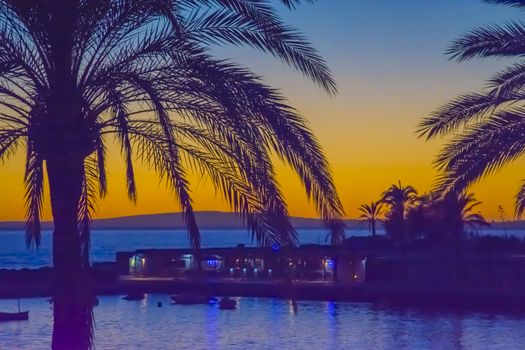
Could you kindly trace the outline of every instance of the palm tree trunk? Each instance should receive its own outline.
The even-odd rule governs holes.
[[[53,262],[55,273],[55,285],[53,299],[53,312],[54,318],[52,344],[52,350],[66,350],[73,349],[86,350],[92,348],[93,330],[93,304],[94,296],[91,282],[90,273],[81,254],[81,241],[78,226],[78,207],[82,191],[83,171],[83,157],[64,156],[49,158],[46,163],[49,180],[52,210],[54,222],[53,247]]]
[[[53,323],[52,350],[88,350],[94,348],[93,340],[94,336],[94,320],[93,309],[96,298],[92,286],[90,276],[88,271],[83,271],[75,275],[71,275],[67,280],[64,278],[58,278],[53,298]]]
[[[75,159],[72,157],[55,157],[47,160],[47,170],[49,181],[52,211],[54,223],[53,246],[53,263],[55,271],[61,274],[78,273],[82,267],[81,250],[81,244],[78,227],[78,207],[82,189],[83,173],[83,161],[82,157]]]

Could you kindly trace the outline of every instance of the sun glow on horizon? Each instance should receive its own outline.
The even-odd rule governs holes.
[[[460,64],[451,62],[442,54],[449,42],[475,26],[516,18],[521,13],[512,9],[489,6],[476,1],[432,2],[424,3],[412,0],[397,4],[384,0],[375,2],[327,1],[301,7],[295,12],[283,12],[284,20],[304,31],[327,60],[339,84],[339,94],[332,99],[311,83],[269,57],[252,50],[227,47],[216,51],[225,57],[232,57],[251,67],[271,85],[281,89],[292,105],[305,116],[329,159],[337,188],[348,218],[356,218],[359,205],[379,199],[382,192],[399,180],[414,187],[421,193],[429,191],[437,175],[432,163],[444,140],[428,142],[417,138],[415,131],[418,122],[443,103],[461,93],[480,90],[488,77],[504,65],[501,61],[476,61]],[[136,166],[138,201],[136,206],[128,201],[125,191],[125,175],[124,164],[117,147],[113,146],[108,157],[109,193],[106,199],[98,202],[97,218],[179,211],[177,202],[152,170],[144,166]],[[488,177],[470,189],[482,203],[479,210],[489,219],[499,219],[498,206],[503,205],[508,219],[513,218],[513,200],[523,174],[520,162],[516,162],[496,175]],[[0,166],[0,221],[24,219],[24,195],[23,180],[24,150],[20,148],[14,157]],[[278,178],[292,216],[317,217],[315,210],[307,200],[297,176],[286,166],[277,164]],[[216,194],[210,182],[193,173],[190,179],[193,188],[195,209],[228,211],[228,207]],[[43,218],[50,219],[49,196],[47,190]]]

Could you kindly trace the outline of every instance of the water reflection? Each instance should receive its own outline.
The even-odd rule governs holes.
[[[52,299],[53,319],[52,350],[88,350],[93,349],[94,333],[94,318],[93,309],[97,299],[94,295],[90,278],[86,276],[75,276],[66,278],[62,276],[57,278],[57,281],[54,295]]]
[[[525,315],[489,315],[477,312],[467,312],[427,311],[419,309],[404,309],[388,307],[377,307],[370,304],[342,303],[332,303],[313,301],[299,301],[300,312],[296,315],[291,314],[288,300],[247,298],[240,298],[241,307],[233,311],[221,311],[215,306],[200,305],[188,306],[172,305],[167,294],[149,294],[146,301],[124,301],[121,296],[100,296],[100,304],[93,310],[95,315],[96,349],[135,349],[139,343],[144,349],[175,349],[179,350],[208,349],[242,350],[247,349],[327,349],[331,350],[348,349],[457,349],[461,350],[480,349],[522,349],[525,341]],[[45,298],[22,299],[22,308],[30,310],[30,320],[26,322],[13,322],[2,324],[0,330],[0,349],[14,349],[35,350],[50,349],[53,313]],[[0,300],[0,311],[16,310],[16,300]],[[75,342],[72,350],[87,346]],[[84,327],[82,332],[77,332],[84,338],[89,327]],[[163,304],[162,309],[156,306],[160,300]]]
[[[206,335],[207,339],[208,349],[219,349],[220,347],[218,341],[219,337],[218,330],[218,314],[217,310],[213,307],[208,307],[206,313]]]
[[[328,322],[327,327],[329,334],[329,339],[330,344],[329,348],[334,349],[338,348],[339,329],[338,318],[338,305],[334,302],[330,301],[326,303],[327,317]]]
[[[462,340],[463,336],[463,323],[461,318],[457,317],[458,318],[453,318],[451,322],[452,334],[452,344],[453,348],[461,350],[465,349],[464,348]]]

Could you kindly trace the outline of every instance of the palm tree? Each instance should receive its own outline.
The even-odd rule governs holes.
[[[479,212],[473,211],[482,203],[476,200],[472,193],[447,193],[444,197],[437,193],[434,193],[430,195],[419,197],[417,204],[409,209],[407,216],[407,224],[412,237],[424,237],[434,240],[456,240],[464,236],[467,227],[475,230],[483,226],[491,226]]]
[[[424,194],[418,197],[414,200],[414,204],[408,208],[406,215],[406,227],[408,236],[412,239],[416,239],[431,235],[437,225],[435,225],[432,219],[435,217],[435,202],[432,194]]]
[[[504,58],[515,57],[517,62],[497,73],[488,81],[487,88],[481,92],[462,95],[446,104],[432,115],[424,119],[420,125],[419,134],[429,139],[449,135],[453,136],[452,140],[446,145],[434,162],[443,172],[437,187],[439,192],[462,192],[471,184],[485,176],[493,173],[522,156],[525,151],[524,133],[525,127],[524,89],[525,85],[525,63],[522,58],[525,53],[525,24],[521,22],[509,22],[504,25],[490,25],[476,29],[464,35],[452,43],[448,50],[450,56],[460,62],[475,58],[498,57]],[[516,196],[516,212],[519,216],[525,210],[525,181]],[[520,0],[485,0],[484,2],[492,4],[510,5],[525,10],[525,2]]]
[[[417,200],[417,191],[411,186],[403,186],[399,180],[398,185],[394,184],[387,190],[383,193],[382,202],[390,206],[389,212],[388,212],[384,221],[386,233],[395,239],[404,239],[407,233],[406,220],[407,209]]]
[[[369,231],[374,238],[376,234],[376,224],[381,221],[381,216],[383,212],[383,204],[380,200],[369,204],[363,204],[359,207],[359,211],[362,213],[359,218],[361,219],[362,223],[367,224]]]
[[[474,209],[483,203],[476,199],[472,193],[463,193],[458,194],[450,193],[446,195],[447,196],[436,204],[441,214],[440,217],[439,229],[446,235],[451,235],[452,238],[460,238],[465,232],[465,228],[477,229],[483,226],[491,226],[479,212],[474,212]]]
[[[324,61],[299,32],[281,22],[272,5],[265,1],[237,0],[46,0],[36,1],[0,0],[0,104],[4,110],[0,117],[0,160],[6,159],[20,149],[25,149],[26,169],[27,244],[38,247],[40,243],[40,220],[45,172],[48,178],[53,219],[53,265],[62,282],[54,306],[56,333],[73,334],[86,317],[72,320],[67,313],[89,315],[85,308],[74,310],[76,277],[89,263],[89,223],[97,198],[103,198],[107,192],[106,149],[112,141],[119,145],[126,167],[127,192],[131,202],[138,199],[134,168],[136,159],[148,165],[169,185],[182,210],[192,248],[200,248],[200,234],[194,214],[188,171],[193,170],[209,177],[218,192],[245,221],[255,239],[262,245],[297,243],[297,234],[289,223],[287,207],[276,179],[272,155],[276,154],[295,170],[331,233],[331,243],[336,244],[344,239],[343,209],[333,182],[327,161],[317,141],[303,119],[276,89],[271,88],[249,70],[231,61],[213,58],[209,46],[227,44],[251,46],[277,57],[312,80],[330,94],[336,94],[336,84]],[[74,348],[80,341],[70,340],[53,339],[53,348]],[[302,0],[279,0],[292,9]]]
[[[129,200],[137,201],[134,167],[136,158],[152,167],[169,186],[183,211],[191,246],[200,247],[200,233],[194,216],[190,185],[187,177],[188,167],[210,177],[217,190],[237,213],[242,215],[256,240],[263,245],[296,243],[297,236],[289,222],[287,208],[275,177],[271,156],[273,151],[294,168],[331,232],[332,243],[339,243],[344,236],[342,207],[333,183],[327,162],[316,140],[302,118],[289,106],[279,92],[264,84],[260,78],[238,64],[213,58],[207,47],[214,44],[248,45],[272,54],[309,77],[331,94],[337,90],[330,72],[322,59],[297,31],[281,23],[273,8],[268,3],[243,0],[119,0],[71,1],[49,0],[34,2],[0,0],[0,17],[3,25],[0,29],[0,105],[10,112],[0,115],[0,158],[5,159],[23,146],[26,152],[27,243],[40,245],[40,215],[43,193],[44,163],[49,181],[54,228],[53,243],[53,262],[56,269],[73,271],[88,265],[89,223],[97,196],[103,198],[107,191],[106,152],[109,143],[114,140],[119,144],[126,166],[126,181]],[[282,0],[291,8],[300,1]]]

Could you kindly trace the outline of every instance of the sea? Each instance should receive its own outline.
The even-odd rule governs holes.
[[[94,308],[94,344],[96,350],[223,350],[368,350],[523,350],[525,342],[525,318],[523,314],[488,313],[476,311],[465,311],[438,309],[402,308],[376,304],[314,301],[298,301],[298,313],[294,313],[291,303],[287,300],[258,298],[236,298],[238,305],[237,310],[219,310],[215,305],[173,305],[166,294],[147,294],[143,301],[124,301],[120,295],[99,297],[99,305]],[[45,298],[21,299],[21,309],[30,311],[28,321],[0,323],[0,349],[19,350],[41,350],[50,348],[52,329],[52,310]],[[0,300],[0,311],[17,311],[17,300]],[[157,306],[158,301],[162,303],[162,308]]]
[[[237,297],[238,309],[229,311],[221,310],[212,305],[173,305],[167,294],[147,294],[143,301],[124,301],[121,295],[99,297],[99,306],[94,307],[94,345],[97,350],[139,349],[216,350],[274,349],[291,350],[300,349],[331,350],[356,349],[391,350],[404,349],[469,350],[486,349],[511,350],[525,349],[525,313],[518,310],[506,311],[463,310],[443,308],[405,307],[379,304],[318,301],[299,301],[297,314],[288,300],[261,298]],[[20,300],[21,309],[30,311],[30,320],[0,323],[0,349],[40,350],[50,348],[52,329],[52,308],[45,298],[26,298]],[[113,231],[93,231],[91,256],[94,262],[113,261],[116,252],[146,248],[188,247],[186,233],[182,231]],[[0,236],[0,268],[32,268],[51,265],[51,233],[44,232],[40,250],[26,249],[23,231],[1,231]],[[255,245],[245,230],[203,230],[203,247],[222,247],[240,244]],[[301,244],[325,243],[326,232],[322,230],[299,230]],[[0,300],[0,311],[16,311],[18,307],[15,299]],[[520,232],[502,232],[487,229],[486,234],[525,236]],[[347,231],[347,235],[363,236],[369,233],[365,230]]]

